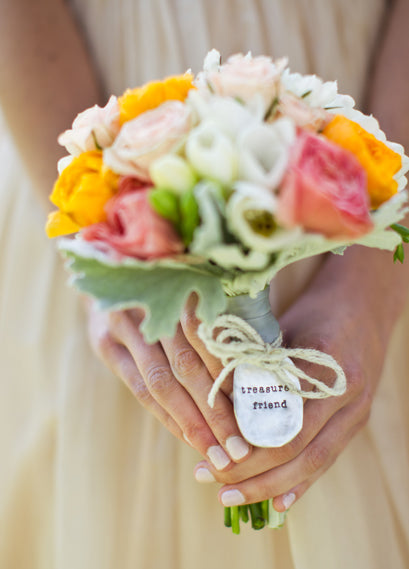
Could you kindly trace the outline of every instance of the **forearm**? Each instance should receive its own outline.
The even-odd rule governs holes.
[[[57,143],[58,134],[69,127],[76,114],[88,106],[100,102],[101,91],[97,77],[85,45],[68,7],[63,0],[2,0],[0,6],[0,103],[34,187],[41,200],[46,203],[56,176],[56,162],[65,152]]]

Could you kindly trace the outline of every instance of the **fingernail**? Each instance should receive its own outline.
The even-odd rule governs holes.
[[[287,493],[289,494],[285,494],[282,499],[283,504],[286,510],[290,508],[291,504],[292,505],[296,498],[296,495],[293,493]]]
[[[183,436],[183,437],[187,443],[191,446],[193,446],[189,439],[188,438],[184,433]]]
[[[246,456],[249,452],[250,448],[248,444],[242,437],[238,436],[230,436],[226,441],[226,447],[230,455],[233,460],[239,460]]]
[[[245,499],[243,495],[240,491],[236,489],[231,489],[233,490],[228,490],[222,493],[221,498],[223,505],[227,507],[236,506],[244,503]]]
[[[218,470],[222,470],[230,463],[230,459],[221,446],[216,445],[208,448],[207,455],[214,466]]]
[[[215,479],[211,471],[204,467],[201,467],[195,471],[195,478],[198,482],[202,483],[206,483],[215,482]]]

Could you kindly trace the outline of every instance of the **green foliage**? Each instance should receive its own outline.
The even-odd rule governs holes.
[[[64,252],[69,261],[69,267],[73,274],[72,283],[79,290],[96,298],[101,309],[108,310],[127,309],[138,306],[145,308],[146,316],[140,328],[147,343],[154,343],[160,338],[173,336],[185,304],[190,294],[196,293],[199,300],[196,312],[199,319],[211,324],[217,316],[225,310],[227,303],[219,275],[203,269],[197,265],[184,265],[136,261],[123,265],[112,265],[94,257],[86,257],[83,252],[77,254],[67,246]],[[75,249],[74,243],[70,248]]]

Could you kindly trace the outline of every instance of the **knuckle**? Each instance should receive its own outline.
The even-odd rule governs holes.
[[[360,367],[354,366],[350,364],[345,370],[347,379],[347,392],[351,398],[355,398],[361,396],[365,389],[366,382],[365,377]]]
[[[148,403],[151,399],[151,396],[145,384],[141,378],[135,375],[131,375],[128,379],[127,382],[133,394],[138,401],[142,406],[146,407]]]
[[[184,331],[186,335],[192,336],[196,336],[197,330],[199,323],[199,321],[193,309],[186,309],[183,313],[181,317],[181,324]]]
[[[161,397],[169,393],[172,389],[172,385],[174,381],[173,375],[168,367],[164,366],[153,366],[146,371],[146,383],[149,390],[152,394],[157,397]]]
[[[329,447],[319,444],[310,444],[306,451],[306,458],[307,468],[310,473],[313,473],[324,468],[329,460],[330,456]]]
[[[192,423],[183,426],[183,432],[189,441],[196,444],[206,450],[212,444],[212,440],[210,430],[208,426],[204,423]]]
[[[172,367],[174,371],[176,377],[182,379],[194,377],[196,375],[200,372],[201,364],[199,359],[196,353],[193,348],[184,348],[176,353],[174,359],[172,363]]]

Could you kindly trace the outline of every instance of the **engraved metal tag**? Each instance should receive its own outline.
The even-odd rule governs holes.
[[[235,414],[238,425],[243,436],[250,443],[259,447],[280,447],[292,440],[302,428],[303,420],[303,401],[301,396],[292,392],[282,384],[274,373],[252,365],[242,364],[237,367],[234,373],[233,393]],[[293,375],[286,372],[289,379],[299,389],[299,380]]]
[[[302,428],[303,420],[303,400],[301,396],[292,392],[282,384],[274,373],[249,364],[241,364],[234,370],[233,395],[233,400],[236,419],[240,430],[245,439],[253,445],[261,447],[279,447],[291,441]],[[247,321],[261,336],[265,342],[272,343],[279,335],[280,331],[278,323],[271,312],[268,294],[268,287],[254,298],[245,295],[229,298],[228,312],[236,315]],[[300,385],[298,378],[286,371],[290,382],[299,389]]]

